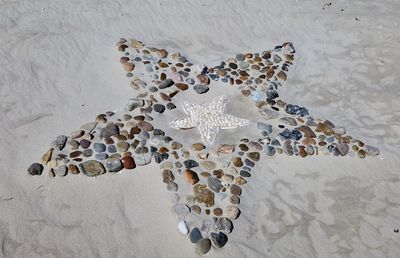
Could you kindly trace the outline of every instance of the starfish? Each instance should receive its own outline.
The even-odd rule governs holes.
[[[181,233],[190,235],[201,255],[207,253],[211,247],[221,248],[226,244],[233,229],[233,223],[242,213],[239,205],[243,186],[253,181],[251,176],[254,170],[259,169],[257,162],[270,158],[275,155],[287,155],[297,159],[324,154],[338,156],[357,156],[361,158],[378,155],[380,150],[346,134],[344,128],[336,126],[328,120],[313,119],[306,108],[285,102],[278,94],[278,89],[286,81],[289,68],[293,63],[295,50],[292,43],[285,43],[272,49],[257,53],[249,53],[239,54],[215,66],[204,68],[199,75],[187,58],[177,53],[169,53],[164,49],[145,46],[141,41],[121,39],[117,44],[118,50],[123,53],[120,61],[130,80],[129,84],[137,94],[135,98],[129,100],[125,111],[100,113],[95,120],[82,126],[68,136],[62,135],[56,137],[39,161],[27,168],[30,175],[41,175],[46,165],[50,177],[83,174],[89,177],[96,177],[104,174],[130,171],[153,162],[158,163],[162,172],[162,179],[175,202],[174,209],[179,220],[178,227]],[[164,118],[164,114],[176,108],[173,101],[184,94],[178,94],[187,90],[206,95],[210,84],[214,87],[224,87],[223,91],[236,91],[244,97],[251,97],[254,101],[254,107],[260,115],[251,118],[257,120],[257,130],[249,130],[239,142],[230,142],[214,147],[192,142],[187,147],[177,135],[176,140],[166,134],[163,128],[155,128],[152,120]],[[203,105],[183,101],[183,109],[190,116],[170,123],[172,127],[179,129],[198,127],[205,143],[212,143],[220,129],[232,128],[247,125],[249,121],[224,114],[227,99],[223,96]],[[185,182],[190,187],[179,187],[179,182]],[[215,200],[226,196],[224,200]]]
[[[227,99],[226,96],[221,96],[216,98],[210,102],[200,105],[186,101],[182,105],[184,112],[189,115],[189,117],[176,120],[177,121],[170,122],[170,127],[177,129],[186,129],[196,127],[198,127],[200,133],[203,141],[204,142],[210,145],[212,145],[220,129],[232,129],[243,126],[248,125],[251,121],[244,119],[235,117],[231,115],[224,114],[225,107],[227,103]]]

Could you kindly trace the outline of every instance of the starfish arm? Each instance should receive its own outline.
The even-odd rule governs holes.
[[[191,117],[187,117],[187,118],[178,119],[169,123],[170,127],[174,128],[175,129],[184,129],[196,127],[198,123],[196,120]]]
[[[223,95],[223,96],[218,97],[213,99],[211,102],[203,104],[202,107],[204,109],[209,110],[217,114],[222,114],[225,109],[225,108],[227,101],[227,97]]]
[[[235,117],[230,115],[222,115],[219,117],[220,123],[221,130],[222,129],[232,129],[238,127],[242,127],[247,125],[251,122],[249,120]]]
[[[200,124],[198,127],[199,130],[203,141],[204,142],[210,145],[213,143],[219,131],[219,128],[217,127],[211,127],[207,125],[203,124]]]
[[[182,107],[185,113],[189,115],[195,114],[196,112],[202,108],[201,106],[195,103],[187,102],[189,101],[185,101],[182,103]]]

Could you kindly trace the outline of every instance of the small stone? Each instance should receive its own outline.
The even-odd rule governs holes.
[[[153,107],[155,112],[162,113],[164,112],[166,108],[165,107],[164,105],[160,104],[155,104]]]
[[[86,149],[82,151],[83,156],[86,157],[91,157],[93,154],[93,150],[91,149]]]
[[[227,243],[228,239],[228,237],[222,232],[216,233],[212,232],[211,235],[211,240],[213,244],[216,248],[222,248]]]
[[[80,173],[78,167],[76,165],[72,164],[71,163],[68,167],[68,172],[71,174],[78,174]]]
[[[192,149],[195,151],[200,151],[206,148],[204,144],[200,143],[196,143],[192,145]]]
[[[175,83],[175,85],[179,90],[184,91],[188,89],[188,85],[184,83]]]
[[[214,193],[208,189],[207,190],[207,186],[203,184],[196,184],[193,188],[193,193],[197,202],[202,203],[204,203],[206,207],[212,207],[214,204]]]
[[[78,130],[71,133],[71,138],[74,139],[81,137],[84,133],[84,130]]]
[[[304,158],[305,157],[307,156],[307,152],[306,151],[305,146],[299,146],[299,155]]]
[[[83,139],[79,142],[82,147],[82,148],[86,149],[90,146],[91,142],[89,140]]]
[[[129,98],[128,103],[126,107],[128,111],[132,111],[137,108],[139,107],[143,107],[144,105],[145,104],[143,99],[130,99]]]
[[[106,172],[104,166],[99,162],[95,160],[90,160],[84,162],[79,165],[81,170],[85,175],[90,176],[98,176],[105,173]]]
[[[233,152],[234,152],[235,148],[235,145],[223,144],[218,147],[217,153],[222,154],[229,154]]]
[[[248,171],[242,170],[241,169],[240,174],[242,177],[251,177],[251,175]]]
[[[222,177],[222,181],[227,183],[231,183],[233,182],[234,176],[232,175],[223,175]]]
[[[240,144],[239,147],[241,151],[247,152],[249,149],[247,145],[245,144]]]
[[[54,141],[53,141],[51,145],[52,147],[53,148],[59,151],[63,149],[65,147],[67,140],[67,136],[63,135],[59,135],[59,137],[58,135]]]
[[[266,131],[269,134],[271,134],[273,130],[272,127],[272,125],[261,122],[257,122],[257,128],[260,130]]]
[[[54,170],[55,175],[62,177],[66,176],[68,172],[68,170],[67,166],[63,165],[55,169]]]
[[[198,205],[195,205],[191,206],[191,209],[194,213],[199,214],[201,213],[201,209]]]
[[[210,79],[207,75],[203,74],[200,74],[196,76],[197,80],[203,85],[208,85],[210,83]]]
[[[196,252],[200,254],[200,255],[204,255],[208,253],[210,251],[211,247],[211,243],[210,239],[204,238],[203,238],[199,240],[196,245]]]
[[[240,157],[234,157],[232,160],[233,165],[237,167],[242,167],[243,165],[243,163]]]
[[[201,161],[200,164],[203,168],[209,171],[214,170],[216,167],[216,163],[212,161],[208,160],[204,160],[206,161]]]
[[[360,149],[357,153],[358,157],[363,159],[364,158],[366,157],[366,152],[362,149]]]
[[[251,153],[247,153],[247,155],[251,160],[256,161],[256,162],[260,160],[260,153],[258,152],[249,152]]]
[[[190,241],[195,244],[200,240],[202,239],[202,236],[200,230],[197,228],[193,228],[193,229],[190,233],[189,238],[190,236]]]
[[[222,216],[223,212],[221,208],[215,208],[213,211],[214,215],[218,217]]]
[[[240,198],[238,196],[232,195],[230,196],[230,200],[229,200],[231,204],[236,204],[237,206],[240,202]]]
[[[183,220],[188,216],[190,212],[190,208],[187,205],[183,204],[176,204],[173,208],[173,210],[179,220]]]
[[[298,130],[302,132],[303,132],[304,136],[304,137],[309,138],[316,138],[316,136],[313,130],[309,127],[305,125],[300,126],[295,129]]]
[[[94,143],[93,146],[94,151],[98,153],[104,152],[106,149],[106,145],[102,143]]]
[[[213,175],[217,177],[218,179],[222,178],[223,174],[224,176],[224,171],[222,169],[218,169],[213,171]]]
[[[200,175],[206,178],[209,178],[207,177],[211,176],[211,174],[207,172],[201,172]]]
[[[126,156],[122,158],[123,167],[126,169],[134,169],[136,166],[134,159],[130,156]]]
[[[175,178],[171,170],[168,169],[164,169],[162,173],[163,181],[165,183],[169,183],[175,180]]]
[[[278,120],[281,122],[287,124],[291,126],[296,126],[297,124],[297,123],[296,119],[295,119],[291,117],[283,117]]]
[[[153,125],[148,122],[144,121],[140,121],[137,126],[142,130],[143,130],[148,132],[154,130],[154,129]]]
[[[52,168],[56,168],[58,165],[58,161],[55,159],[52,160],[47,163],[48,168],[49,167]]]
[[[264,149],[265,154],[268,156],[273,156],[276,152],[276,151],[275,147],[271,146],[265,146]]]
[[[218,193],[223,187],[219,179],[215,177],[211,177],[211,176],[207,178],[208,187],[215,192]]]
[[[230,190],[231,194],[235,195],[240,196],[242,192],[242,190],[239,186],[235,185],[231,185]]]
[[[100,138],[102,139],[106,139],[111,137],[111,136],[119,134],[119,127],[113,123],[109,123],[108,125],[101,129],[100,134]]]
[[[197,173],[191,170],[187,169],[188,170],[185,170],[183,175],[186,182],[187,182],[192,185],[196,184],[199,180]]]
[[[38,163],[34,163],[27,169],[29,170],[27,170],[29,174],[33,176],[34,175],[41,175],[43,171],[43,165],[42,165]]]
[[[95,159],[98,160],[104,160],[108,158],[108,154],[104,153],[99,153],[95,155]]]
[[[115,158],[109,157],[106,161],[106,167],[109,172],[116,172],[120,171],[123,167],[121,160],[119,158]]]
[[[116,149],[121,152],[125,152],[129,149],[130,145],[129,143],[122,141],[120,143],[119,141],[116,145]]]
[[[340,154],[340,155],[344,156],[348,153],[349,149],[349,145],[345,143],[340,143],[336,145],[336,149]]]
[[[187,235],[189,232],[188,228],[185,221],[181,220],[183,221],[180,221],[178,225],[178,229],[182,234]]]
[[[195,168],[193,167],[198,167],[199,165],[200,164],[195,161],[190,159],[187,160],[186,161],[185,159],[184,164],[187,169]]]
[[[198,85],[193,86],[193,89],[199,94],[203,94],[207,92],[208,92],[209,88],[208,86],[200,84],[196,84]]]
[[[48,151],[45,151],[47,152],[43,154],[41,158],[41,163],[46,165],[51,159],[53,151],[53,148],[49,148],[51,149],[48,149]]]
[[[177,149],[181,149],[183,146],[181,143],[177,142],[172,142],[171,144],[171,148],[175,150]]]
[[[170,87],[174,84],[174,81],[168,78],[166,79],[159,84],[158,87],[160,89],[164,89]]]
[[[220,218],[215,218],[214,216],[213,221],[214,219],[214,224],[215,230],[223,231],[228,234],[232,232],[233,228],[233,225],[232,221],[228,218],[224,217]]]
[[[246,181],[242,176],[241,178],[240,176],[236,178],[235,183],[235,184],[240,185],[246,184],[247,183],[247,179]]]
[[[365,149],[366,153],[370,156],[375,156],[380,154],[380,152],[379,148],[373,146],[367,145],[365,145]]]

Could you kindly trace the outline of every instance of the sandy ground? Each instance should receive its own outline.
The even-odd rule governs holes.
[[[239,52],[264,50],[286,41],[293,41],[297,50],[296,63],[291,69],[287,85],[280,93],[290,102],[306,106],[314,117],[329,119],[336,124],[346,126],[348,132],[381,149],[381,156],[365,159],[328,157],[297,159],[280,156],[265,160],[244,191],[241,207],[243,214],[235,224],[236,228],[225,248],[211,251],[208,257],[399,257],[400,227],[400,109],[399,72],[400,54],[399,1],[334,1],[323,9],[326,1],[108,1],[0,0],[0,143],[0,257],[195,257],[193,244],[177,232],[175,219],[170,212],[171,204],[166,199],[158,168],[153,166],[127,174],[103,176],[96,179],[79,176],[51,179],[46,176],[32,177],[27,175],[26,168],[40,157],[55,135],[67,134],[104,111],[121,109],[132,92],[119,65],[115,43],[121,37],[135,37],[149,44],[180,51],[197,64],[215,64]]]

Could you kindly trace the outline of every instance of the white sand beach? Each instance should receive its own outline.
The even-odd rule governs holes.
[[[139,167],[129,172],[103,175],[95,178],[78,175],[50,178],[45,170],[42,176],[30,176],[26,169],[41,157],[55,137],[61,134],[67,135],[104,112],[122,110],[130,97],[136,96],[120,64],[116,43],[121,38],[141,40],[148,45],[181,52],[194,64],[212,66],[238,53],[266,51],[285,42],[292,42],[296,49],[296,56],[285,84],[278,92],[289,102],[307,107],[312,117],[331,120],[335,125],[345,126],[347,133],[381,149],[380,155],[363,159],[355,157],[315,156],[304,158],[278,155],[257,162],[258,167],[243,190],[240,204],[241,216],[234,222],[235,229],[229,236],[229,242],[221,249],[212,248],[205,257],[400,257],[400,68],[400,2],[395,0],[375,1],[252,1],[194,1],[123,1],[0,0],[0,7],[0,248],[0,257],[199,257],[188,237],[181,234],[157,164]]]

